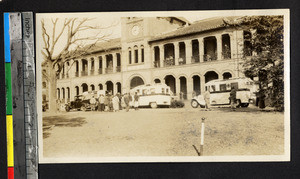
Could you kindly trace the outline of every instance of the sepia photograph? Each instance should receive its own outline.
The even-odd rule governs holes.
[[[40,163],[113,162],[183,162],[256,161],[290,161],[290,84],[289,9],[273,9],[269,10],[181,11],[101,12],[75,13],[36,13],[36,57],[39,155]]]

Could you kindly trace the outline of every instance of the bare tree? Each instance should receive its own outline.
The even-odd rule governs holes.
[[[96,46],[97,43],[103,41],[107,41],[112,34],[113,33],[106,30],[118,24],[112,23],[111,25],[103,27],[99,26],[92,26],[88,24],[92,19],[85,18],[81,19],[77,18],[69,18],[61,19],[55,18],[57,19],[52,19],[46,22],[43,18],[41,21],[42,37],[44,43],[41,51],[44,60],[41,66],[47,66],[48,68],[47,73],[43,71],[43,78],[45,78],[50,82],[49,91],[49,109],[51,112],[55,112],[57,108],[56,97],[57,80],[66,62],[71,61],[71,64],[67,70],[68,72],[74,63],[74,59],[88,54],[92,48]],[[86,34],[91,34],[90,36]]]

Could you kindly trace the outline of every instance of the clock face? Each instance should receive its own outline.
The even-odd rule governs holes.
[[[135,36],[139,34],[140,30],[140,27],[137,25],[136,25],[132,27],[131,31],[132,35],[136,35]]]

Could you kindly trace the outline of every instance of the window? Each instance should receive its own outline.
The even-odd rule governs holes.
[[[91,69],[95,68],[94,67],[94,58],[91,58]]]
[[[211,92],[217,91],[216,90],[215,85],[211,85]]]
[[[47,84],[46,86],[46,82],[43,82],[42,84],[43,88],[46,88]]]
[[[155,94],[155,88],[151,88],[151,90],[150,88],[151,94]]]
[[[147,93],[147,89],[144,89],[143,91],[143,95],[146,95]]]
[[[231,83],[231,87],[235,87],[236,91],[238,88],[238,82],[234,82],[236,83]]]
[[[144,60],[144,49],[142,45],[141,47],[141,61],[143,64]]]
[[[134,50],[135,56],[135,63],[138,63],[138,49],[136,49]]]
[[[129,50],[129,64],[133,63],[132,62],[132,56],[130,48]]]
[[[220,84],[220,91],[226,91],[226,84]]]

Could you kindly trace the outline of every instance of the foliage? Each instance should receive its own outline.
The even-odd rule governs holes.
[[[245,57],[244,69],[245,75],[249,77],[258,77],[260,87],[264,92],[266,96],[270,106],[274,107],[279,110],[283,110],[284,106],[284,77],[283,79],[284,71],[284,44],[283,40],[284,38],[283,34],[284,30],[283,25],[283,16],[253,16],[249,17],[244,17],[240,25],[245,29],[252,32],[252,35],[246,35],[244,38],[244,47],[246,43],[246,48],[244,48],[244,59]]]
[[[170,107],[173,108],[183,108],[184,106],[184,102],[180,100],[172,100],[171,103]]]

